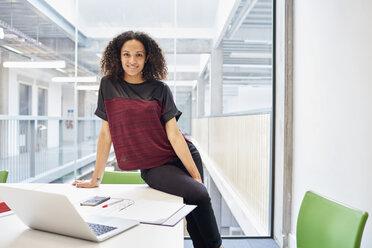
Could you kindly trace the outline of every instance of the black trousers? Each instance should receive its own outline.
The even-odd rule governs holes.
[[[194,248],[213,248],[220,247],[222,241],[211,204],[211,200],[209,195],[205,186],[201,184],[191,177],[178,157],[175,157],[163,165],[148,169],[141,170],[141,176],[148,185],[153,188],[164,192],[183,197],[185,204],[198,205],[191,213],[186,216],[187,224],[187,229],[193,242]],[[199,153],[193,144],[187,141],[192,156],[202,178],[203,178],[202,161]]]

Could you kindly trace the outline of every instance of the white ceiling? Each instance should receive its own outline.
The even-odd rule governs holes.
[[[158,0],[156,1],[142,0],[131,1],[127,0],[107,0],[103,1],[97,0],[78,0],[78,25],[79,29],[82,33],[90,38],[106,38],[111,37],[116,33],[131,29],[147,31],[153,36],[157,38],[171,38],[178,34],[178,36],[186,36],[190,38],[212,37],[215,28],[218,0]],[[75,0],[45,0],[51,6],[71,23],[75,23]],[[177,4],[177,10],[175,18],[175,4]],[[179,29],[172,32],[173,28]]]
[[[65,60],[69,66],[65,70],[68,75],[74,75],[75,12],[78,14],[79,42],[78,58],[79,68],[79,75],[98,75],[100,55],[109,41],[117,34],[130,29],[145,31],[155,38],[159,43],[165,54],[169,70],[168,80],[174,80],[175,70],[178,82],[194,82],[204,67],[206,59],[212,50],[214,39],[222,31],[223,63],[223,76],[224,84],[238,85],[247,84],[270,85],[272,74],[272,24],[272,0],[158,0],[154,1],[146,0],[129,1],[125,0],[78,0],[78,11],[75,10],[75,0],[0,0],[0,25],[4,30],[6,39],[0,39],[1,49],[21,51],[22,59],[47,60]],[[217,12],[221,13],[221,7],[232,19],[217,18]],[[229,10],[220,6],[227,3],[238,7]],[[219,29],[223,19],[226,31]],[[173,55],[175,48],[174,43],[176,37],[177,56]],[[177,5],[177,18],[175,23],[175,1]],[[219,21],[219,28],[215,27]]]

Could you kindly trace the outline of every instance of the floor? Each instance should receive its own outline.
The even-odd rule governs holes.
[[[279,247],[275,242],[273,239],[265,238],[248,238],[246,239],[223,239],[222,243],[224,248],[279,248]],[[184,248],[193,248],[192,242],[190,239],[186,239],[184,243]]]

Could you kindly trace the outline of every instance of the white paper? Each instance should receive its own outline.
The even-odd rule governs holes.
[[[161,224],[168,219],[178,211],[185,206],[185,204],[165,201],[143,200],[130,200],[134,202],[132,205],[128,206],[128,200],[103,208],[101,207],[106,204],[110,204],[111,200],[99,205],[94,207],[84,206],[77,206],[79,212],[83,215],[103,215],[122,218],[140,221],[140,222],[144,223]],[[112,201],[116,201],[116,199],[112,199]]]

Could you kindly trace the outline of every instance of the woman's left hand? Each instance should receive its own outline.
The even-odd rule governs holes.
[[[204,185],[201,179],[202,178],[194,178],[194,179],[203,185]]]

